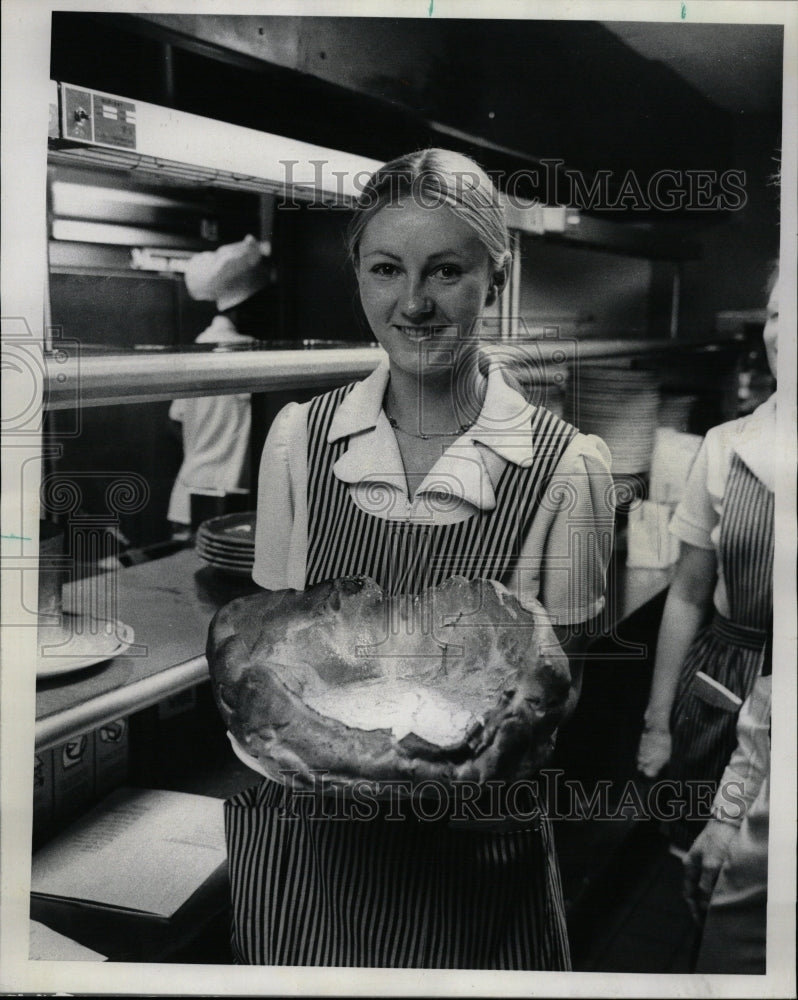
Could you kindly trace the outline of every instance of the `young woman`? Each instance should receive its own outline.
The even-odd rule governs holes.
[[[651,778],[668,765],[668,777],[682,786],[671,806],[675,817],[666,827],[675,850],[686,851],[709,817],[697,813],[697,788],[717,783],[736,745],[737,715],[761,674],[770,672],[768,639],[772,634],[772,582],[774,543],[774,453],[776,398],[775,393],[750,415],[710,429],[691,469],[684,499],[673,515],[671,530],[682,540],[682,553],[667,598],[658,639],[653,680],[638,752],[638,767]],[[774,270],[769,283],[768,316],[764,336],[769,364],[775,377],[778,312],[778,271]]]
[[[736,728],[737,743],[723,773],[713,805],[712,816],[693,843],[685,860],[685,894],[701,928],[701,939],[696,960],[695,972],[758,975],[766,973],[769,813],[771,741],[771,665],[764,656],[763,668],[741,709]],[[771,372],[776,375],[778,320],[778,284],[776,280],[768,305],[768,316],[764,336]],[[771,413],[770,433],[776,435],[775,405],[766,412]],[[775,461],[771,459],[771,476],[775,474]]]
[[[542,601],[572,662],[572,704],[578,696],[585,623],[600,611],[613,522],[609,452],[600,440],[582,435],[542,407],[531,407],[479,354],[480,317],[504,288],[510,256],[503,212],[491,181],[474,162],[458,154],[432,149],[402,157],[376,172],[363,191],[351,230],[350,248],[364,313],[388,358],[367,379],[282,410],[269,432],[260,470],[254,580],[266,589],[297,588],[346,575],[368,575],[391,593],[416,593],[453,575],[501,580],[520,598]],[[228,801],[226,815],[234,913],[233,944],[237,960],[243,963],[442,968],[568,969],[569,957],[558,868],[548,821],[531,820],[500,829],[457,829],[449,822],[426,822],[405,810],[399,823],[382,815],[369,822],[313,818],[311,803],[269,779]]]

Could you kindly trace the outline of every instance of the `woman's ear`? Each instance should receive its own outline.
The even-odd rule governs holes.
[[[506,267],[497,270],[493,273],[486,298],[486,305],[490,306],[493,305],[506,286],[508,276]]]

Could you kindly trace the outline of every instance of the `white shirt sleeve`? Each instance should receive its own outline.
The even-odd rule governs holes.
[[[577,624],[594,618],[603,608],[607,568],[611,557],[614,525],[614,487],[610,470],[611,456],[605,443],[597,436],[579,434],[566,449],[543,495],[540,507],[524,543],[516,571],[508,586],[524,604],[531,598],[541,601],[554,625]]]
[[[307,405],[291,402],[283,408],[272,423],[262,454],[259,470],[254,564],[252,574],[255,582],[265,589],[304,589],[307,540]]]
[[[670,523],[670,532],[681,540],[698,548],[711,549],[715,547],[712,534],[719,522],[718,502],[712,497],[708,486],[709,476],[710,454],[713,444],[711,438],[706,437],[702,443],[690,470],[682,499],[677,506]]]

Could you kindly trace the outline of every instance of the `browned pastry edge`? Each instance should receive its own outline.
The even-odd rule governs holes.
[[[258,760],[270,776],[298,788],[349,786],[358,781],[399,782],[414,788],[425,782],[485,782],[498,779],[506,782],[527,779],[543,767],[552,749],[551,735],[562,718],[570,682],[562,657],[540,657],[532,670],[529,665],[510,668],[501,695],[460,743],[443,748],[411,734],[397,741],[388,729],[358,730],[315,712],[297,696],[265,661],[254,663],[251,655],[281,605],[287,614],[326,598],[331,584],[321,584],[309,591],[267,591],[232,601],[215,615],[209,630],[207,654],[216,701],[227,728],[246,752]]]

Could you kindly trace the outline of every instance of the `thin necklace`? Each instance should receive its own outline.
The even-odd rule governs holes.
[[[400,427],[395,419],[386,413],[386,416],[392,428],[408,436],[423,440],[428,440],[434,438],[439,438],[459,435],[466,432],[472,425],[473,422],[462,423],[457,430],[444,432],[426,433],[416,433],[408,431]]]

